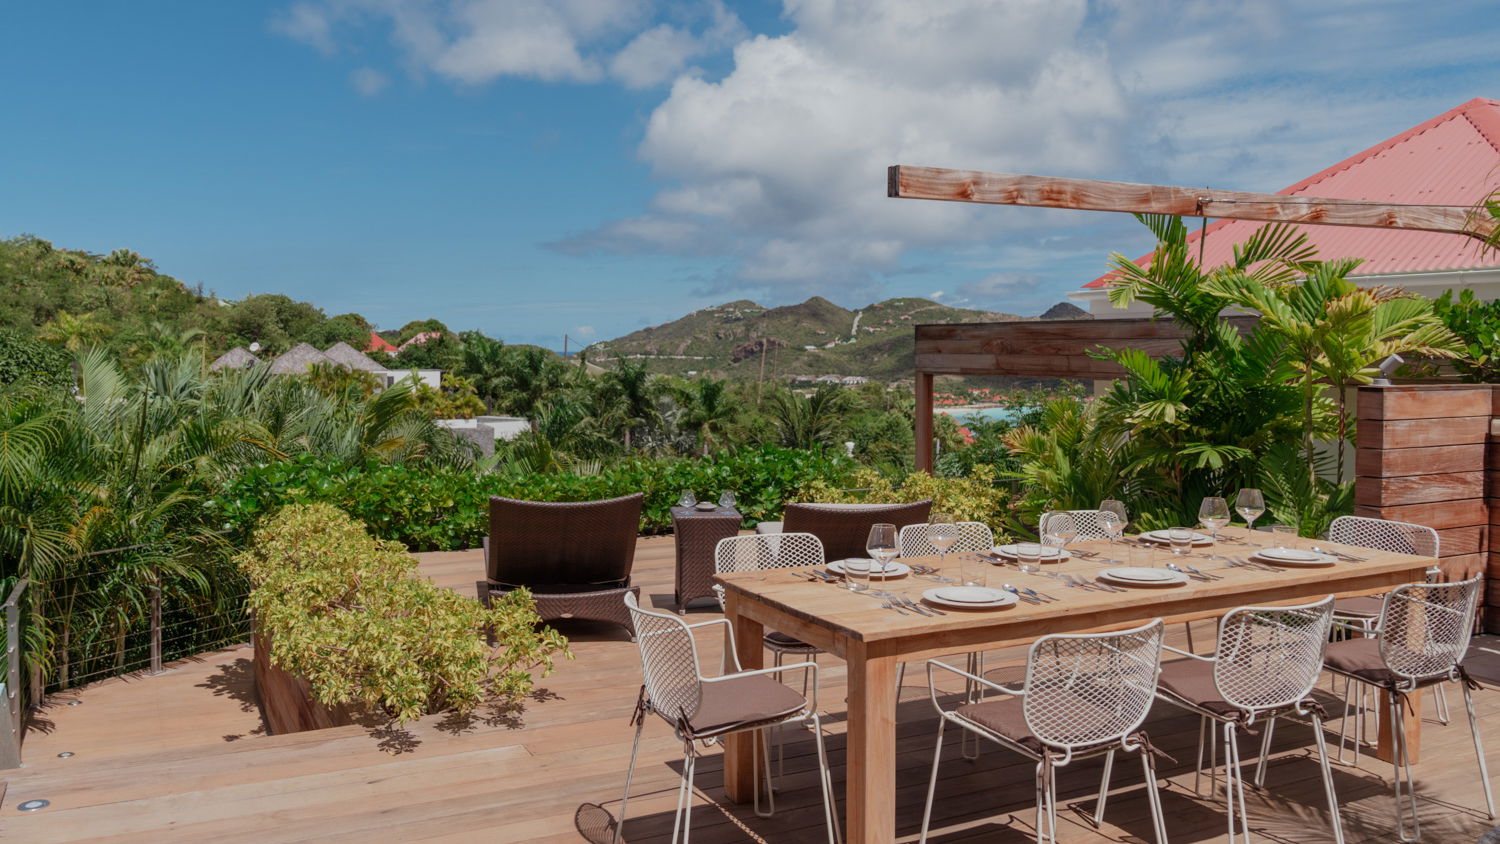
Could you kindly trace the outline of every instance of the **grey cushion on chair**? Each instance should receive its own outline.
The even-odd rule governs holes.
[[[688,721],[694,737],[707,737],[765,722],[775,721],[800,711],[808,704],[805,698],[779,681],[766,675],[757,675],[701,684],[702,696],[698,712]]]
[[[1378,618],[1382,612],[1384,601],[1382,596],[1364,596],[1351,598],[1340,598],[1335,601],[1334,610],[1336,616],[1353,616]]]
[[[1012,696],[963,705],[956,710],[956,714],[1025,748],[1032,753],[1040,755],[1045,751],[1044,744],[1028,729],[1023,712],[1023,698]]]
[[[783,533],[783,522],[777,521],[772,522],[761,522],[756,525],[755,532],[760,535],[777,534]]]
[[[1392,686],[1399,682],[1404,683],[1409,682],[1398,677],[1388,669],[1380,653],[1378,637],[1359,637],[1328,644],[1325,654],[1325,667],[1330,670],[1357,678],[1368,683],[1384,687]],[[1433,685],[1448,679],[1447,673],[1416,681],[1418,687]]]

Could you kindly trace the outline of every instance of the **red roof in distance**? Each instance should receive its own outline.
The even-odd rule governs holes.
[[[365,351],[367,352],[375,352],[380,351],[394,354],[398,349],[388,341],[372,330],[370,334],[369,342]]]
[[[1282,190],[1278,194],[1413,204],[1472,205],[1493,191],[1500,177],[1500,100],[1475,98]],[[1298,226],[1323,260],[1350,257],[1365,259],[1356,272],[1358,276],[1429,272],[1500,266],[1500,260],[1484,254],[1482,244],[1466,236],[1446,233],[1319,225]],[[1251,221],[1221,220],[1208,225],[1203,249],[1205,266],[1218,266],[1232,261],[1232,248],[1266,223]],[[1113,273],[1108,273],[1083,286],[1087,288],[1107,287]],[[1154,252],[1136,259],[1136,263],[1146,267]],[[1193,231],[1188,239],[1196,244],[1200,232]]]

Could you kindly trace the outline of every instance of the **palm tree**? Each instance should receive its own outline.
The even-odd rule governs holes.
[[[737,408],[724,380],[705,377],[692,382],[688,388],[682,391],[681,398],[687,409],[683,423],[697,431],[703,457],[708,457],[715,436],[720,435],[734,416]]]
[[[652,378],[644,362],[621,359],[617,368],[606,373],[603,387],[606,400],[611,406],[612,414],[623,428],[623,442],[627,451],[631,448],[633,431],[655,420],[658,411],[652,393]]]
[[[464,346],[460,370],[472,383],[476,393],[484,402],[487,413],[493,413],[497,399],[503,394],[506,388],[509,362],[507,350],[503,343],[476,332],[468,332],[463,335]]]
[[[37,335],[40,340],[61,346],[71,352],[77,352],[90,346],[96,345],[113,332],[112,327],[97,316],[93,312],[81,315],[74,315],[65,310],[58,310],[52,319],[40,328]]]
[[[782,391],[772,394],[769,411],[781,445],[789,448],[810,449],[835,442],[842,416],[848,407],[849,400],[842,387],[824,383],[813,394],[805,397],[791,391]]]
[[[508,409],[529,419],[533,432],[538,429],[536,416],[547,397],[563,387],[567,370],[553,353],[536,346],[510,347],[500,382],[500,395]]]

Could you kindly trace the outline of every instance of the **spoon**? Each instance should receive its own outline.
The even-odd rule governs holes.
[[[1210,578],[1200,573],[1195,574],[1184,569],[1172,563],[1167,563],[1166,568],[1175,572],[1180,573],[1201,581],[1208,581]]]
[[[1022,592],[1015,587],[1009,584],[1004,584],[1003,589],[1015,595],[1021,600],[1036,604],[1040,604],[1043,602],[1038,598],[1034,598]]]

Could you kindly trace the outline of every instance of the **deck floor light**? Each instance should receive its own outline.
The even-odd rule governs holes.
[[[1393,385],[1389,376],[1400,366],[1407,362],[1398,354],[1391,354],[1377,366],[1381,376],[1372,380],[1371,386],[1386,387]]]

